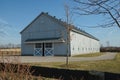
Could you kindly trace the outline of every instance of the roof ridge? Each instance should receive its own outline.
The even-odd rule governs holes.
[[[92,35],[81,29],[71,24],[67,24],[66,22],[59,19],[54,16],[49,15],[47,11],[47,13],[42,12],[45,14],[55,20],[58,20],[56,21],[62,23],[63,26],[70,25],[72,27],[74,27],[72,28],[78,31],[83,33],[82,34],[86,36],[97,40],[100,40],[98,39]]]
[[[49,12],[41,12],[29,25],[28,24],[27,27],[23,29],[20,33],[21,33],[28,27],[30,27],[28,26],[30,25],[38,18],[42,15],[45,15],[49,17],[63,26],[68,27],[65,25],[70,25],[71,28],[72,26],[72,31],[74,28],[75,31],[80,33],[86,36],[97,40],[100,40],[98,39],[92,35],[81,29],[71,24],[67,24],[67,22],[63,21],[60,19],[56,18],[56,16],[52,16],[47,13]]]
[[[44,14],[51,18],[52,19],[58,22],[58,23],[62,23],[62,25],[65,24],[68,24],[66,22],[61,20],[61,19],[56,18],[56,16],[52,16],[47,13],[49,12],[44,13],[46,12],[42,12],[42,14]],[[66,25],[64,25],[64,26],[65,26]]]

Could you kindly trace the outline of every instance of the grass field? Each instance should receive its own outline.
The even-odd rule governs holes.
[[[47,67],[62,68],[73,69],[77,70],[75,69],[80,70],[93,70],[105,72],[120,73],[120,53],[118,53],[115,58],[114,60],[109,60],[95,61],[87,61],[73,62],[69,62],[69,64],[67,67],[66,64],[63,62],[52,62],[46,63],[48,62],[40,63],[33,63],[30,65],[41,66]]]
[[[13,55],[20,55],[21,51],[21,49],[19,48],[11,48],[9,49],[0,49],[0,56],[4,56]]]
[[[98,52],[100,53],[95,53],[83,54],[72,56],[75,57],[94,57],[103,55],[105,53],[102,53]]]
[[[59,68],[69,69],[78,70],[90,70],[88,71],[93,70],[105,72],[119,73],[120,75],[120,53],[118,53],[115,58],[114,60],[110,60],[96,61],[87,61],[73,62],[69,62],[69,65],[67,66],[66,67],[65,62],[53,62],[55,63],[51,62],[47,63],[48,62],[44,63],[46,62],[42,63],[33,63],[29,65],[40,66],[48,67]],[[29,74],[29,66],[27,67],[28,66],[24,67],[24,65],[22,68],[18,67],[16,68],[17,67],[12,67],[9,65],[5,65],[7,66],[3,68],[5,68],[5,71],[1,71],[0,74],[0,78],[3,80],[17,80],[15,79],[19,80],[23,80],[25,78],[27,80],[54,80],[56,79],[41,77],[42,76],[36,77],[37,76],[32,76],[30,72]],[[18,72],[17,73],[13,73],[15,68],[16,70],[17,68]],[[85,57],[90,55],[92,54],[84,54],[86,55],[81,55]],[[97,57],[98,55],[95,54],[91,56],[91,57],[96,55]],[[7,72],[10,71],[10,73]],[[25,71],[27,70],[28,72]],[[79,57],[78,55],[77,57]],[[82,78],[81,80],[83,80]]]

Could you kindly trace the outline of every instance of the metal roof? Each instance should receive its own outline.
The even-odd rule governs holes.
[[[42,38],[32,39],[28,39],[24,42],[27,43],[43,43],[56,42],[65,42],[62,38],[58,37],[53,37],[55,38]]]

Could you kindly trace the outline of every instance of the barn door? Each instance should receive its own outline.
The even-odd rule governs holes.
[[[44,50],[45,56],[53,56],[54,55],[53,52],[53,44],[51,43],[45,43],[44,46]]]
[[[36,43],[35,46],[34,55],[38,56],[42,56],[43,54],[43,47],[42,43]]]
[[[54,55],[53,52],[53,44],[51,43],[36,43],[35,46],[34,55],[37,56],[53,56]]]

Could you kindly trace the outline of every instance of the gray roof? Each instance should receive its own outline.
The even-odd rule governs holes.
[[[41,38],[37,39],[39,38],[35,39],[28,39],[24,42],[34,41],[38,41],[51,40],[57,40],[61,38],[59,37],[54,37],[52,38]]]
[[[27,27],[23,29],[20,33],[21,33],[29,27],[29,25],[30,25],[35,21],[37,20],[35,19],[37,19],[42,15],[44,15],[50,18],[54,21],[65,27],[68,25],[71,27],[71,30],[78,33],[88,37],[99,41],[100,40],[90,34],[78,28],[73,25],[68,24],[60,19],[58,19],[54,16],[52,16],[47,13],[42,12],[42,13],[35,18]]]
[[[60,37],[54,37],[50,38],[40,38],[32,39],[28,39],[24,42],[27,43],[37,43],[50,42],[66,42]]]

